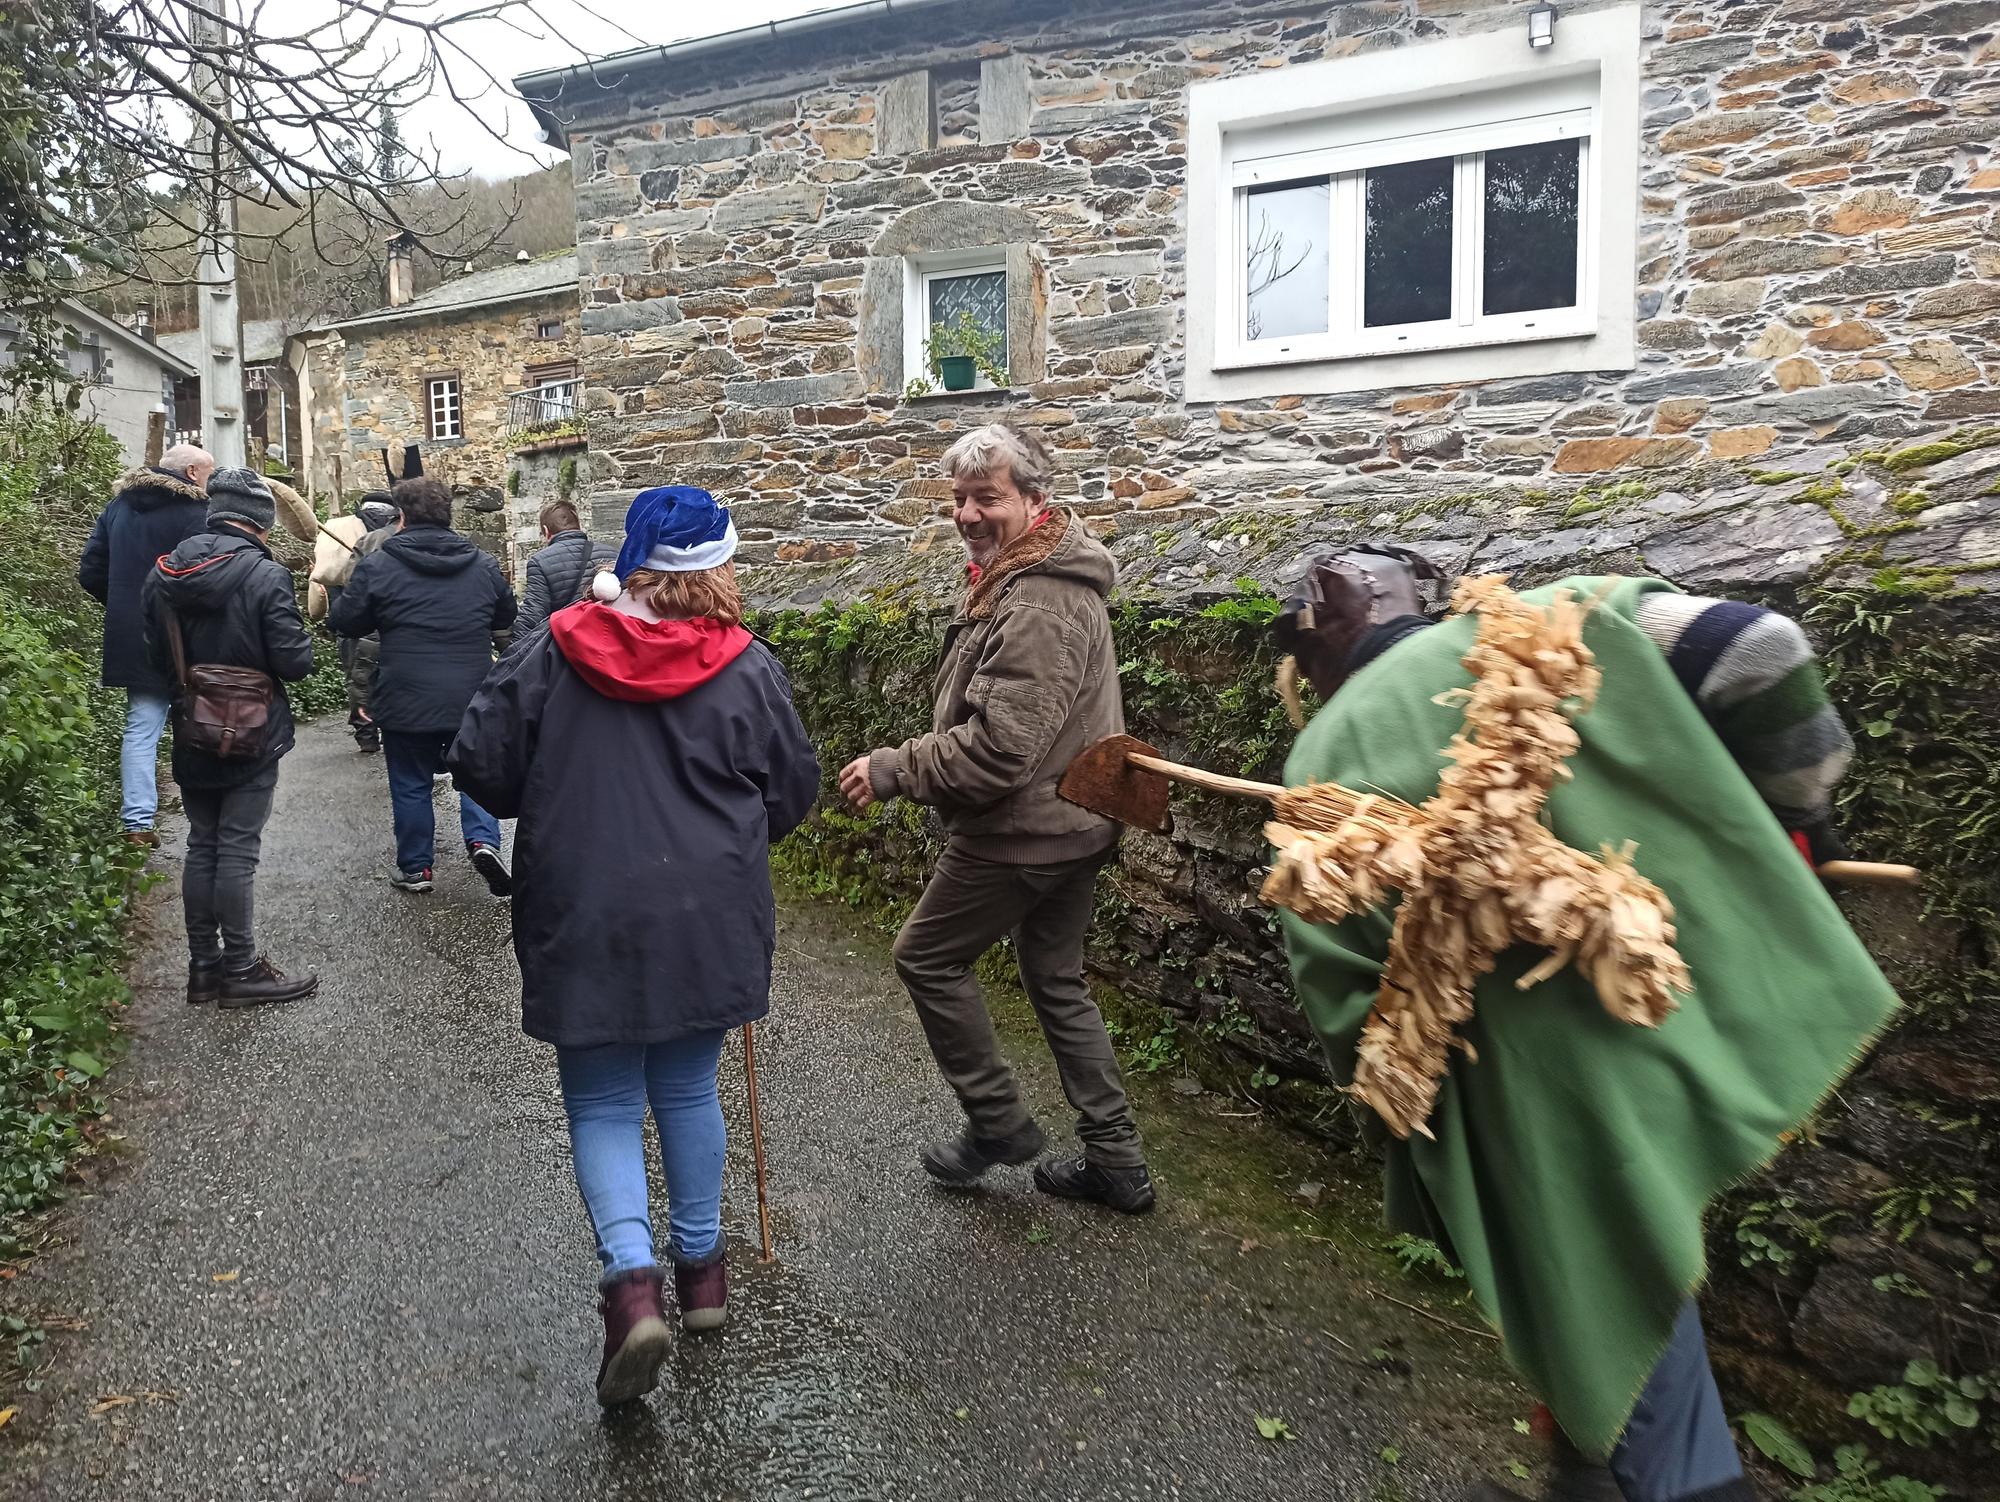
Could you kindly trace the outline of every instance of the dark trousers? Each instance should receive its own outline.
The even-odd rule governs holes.
[[[272,810],[279,767],[275,760],[245,783],[227,789],[182,788],[183,807],[189,823],[188,849],[183,874],[183,903],[191,964],[204,968],[221,967],[234,974],[250,970],[257,958],[254,930],[254,881],[261,850],[261,835]]]
[[[1055,865],[1009,865],[978,859],[948,844],[915,910],[899,932],[893,951],[898,974],[910,993],[934,1056],[979,1137],[1001,1138],[1023,1129],[1031,1119],[1004,1059],[972,965],[1002,937],[1012,935],[1022,981],[1057,1064],[1064,1092],[1078,1115],[1078,1131],[1088,1157],[1108,1167],[1136,1166],[1144,1160],[1112,1045],[1083,977],[1083,948],[1092,911],[1096,876],[1112,852]]]
[[[406,874],[432,869],[434,857],[435,820],[433,779],[444,768],[444,756],[455,736],[455,731],[413,732],[383,730],[382,739],[390,791],[399,871]],[[464,794],[459,795],[461,831],[466,843],[501,847],[501,832],[497,819]]]
[[[1682,1308],[1668,1344],[1641,1393],[1625,1433],[1610,1457],[1610,1468],[1628,1502],[1751,1502],[1754,1495],[1746,1480],[1709,1363],[1697,1306],[1691,1298]]]

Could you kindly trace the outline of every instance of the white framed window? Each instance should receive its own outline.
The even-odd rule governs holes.
[[[907,378],[921,375],[934,386],[940,385],[930,367],[928,346],[933,323],[955,324],[961,313],[968,313],[981,328],[1000,337],[999,354],[993,363],[1004,372],[1008,369],[1008,275],[1006,247],[985,247],[955,251],[927,253],[905,257],[904,334],[904,369]],[[976,374],[974,390],[995,389],[985,371]]]
[[[1337,392],[1514,375],[1632,367],[1637,191],[1639,6],[1562,17],[1554,48],[1530,49],[1524,23],[1472,36],[1195,86],[1190,92],[1189,399]]]
[[[460,386],[457,376],[442,375],[426,378],[426,399],[429,437],[434,440],[449,440],[462,438]]]

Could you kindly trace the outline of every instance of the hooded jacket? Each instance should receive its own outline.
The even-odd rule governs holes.
[[[1125,730],[1107,603],[1117,572],[1110,554],[1069,511],[1052,511],[972,578],[965,601],[947,629],[943,661],[935,682],[933,732],[870,754],[870,777],[877,798],[904,797],[937,807],[954,845],[982,858],[1008,864],[1040,864],[1082,858],[1108,848],[1117,838],[1116,822],[1059,798],[1056,786],[1076,754],[1092,743]]]
[[[511,627],[516,613],[515,597],[496,560],[460,534],[439,526],[407,526],[357,562],[347,585],[328,613],[327,624],[338,636],[361,637],[379,631],[380,651],[367,711],[384,731],[450,733],[493,664],[493,634]]]
[[[144,651],[153,670],[171,684],[175,672],[165,613],[171,610],[179,619],[187,663],[246,667],[264,672],[278,683],[270,707],[265,745],[261,757],[221,759],[190,749],[176,735],[173,750],[173,778],[184,787],[225,788],[241,784],[281,757],[294,745],[294,722],[283,684],[306,678],[313,666],[311,643],[296,601],[292,574],[249,532],[224,524],[186,540],[150,570],[142,588]]]
[[[523,1026],[531,1036],[562,1046],[663,1042],[695,1031],[731,1028],[766,1014],[776,923],[767,850],[801,821],[818,794],[819,768],[777,659],[747,631],[708,620],[662,621],[623,599],[617,608],[590,601],[561,612],[499,664],[473,698],[446,759],[459,789],[500,818],[517,818],[512,925],[523,988]]]
[[[81,559],[78,574],[80,586],[105,607],[102,653],[102,682],[136,692],[168,697],[173,687],[171,674],[161,674],[148,661],[145,645],[145,621],[141,609],[141,589],[157,561],[192,536],[207,531],[205,496],[182,472],[165,469],[132,470],[121,479],[113,499],[97,519]]]

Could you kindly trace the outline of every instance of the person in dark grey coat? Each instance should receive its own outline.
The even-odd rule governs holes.
[[[541,508],[539,522],[545,545],[528,559],[515,633],[518,638],[534,633],[554,612],[577,602],[599,556],[589,536],[581,529],[576,508],[566,501],[555,501]]]
[[[169,449],[157,468],[133,471],[122,478],[113,499],[97,519],[79,564],[79,585],[105,607],[102,647],[102,683],[127,690],[127,715],[121,755],[121,819],[128,839],[147,845],[158,844],[154,830],[158,801],[156,766],[159,739],[167,721],[172,682],[147,660],[140,591],[156,560],[169,553],[188,538],[207,530],[204,487],[215,466],[212,456],[189,444]]]
[[[338,636],[361,637],[379,631],[380,642],[367,714],[381,731],[396,837],[395,886],[414,893],[432,890],[435,829],[432,782],[467,705],[493,664],[495,633],[507,631],[516,618],[516,599],[496,559],[450,528],[451,494],[439,480],[422,477],[399,482],[390,493],[401,514],[400,529],[377,549],[358,560],[342,594],[329,610],[326,624]],[[461,791],[459,819],[469,858],[496,896],[511,890],[497,819]]]
[[[668,1334],[648,1205],[642,1129],[649,1100],[656,1120],[667,1187],[676,1290],[684,1329],[716,1328],[726,1316],[726,1268],[720,1214],[724,1135],[715,1071],[726,1031],[767,1014],[776,921],[767,850],[802,820],[817,796],[819,768],[777,659],[741,625],[729,515],[703,491],[674,487],[642,493],[629,514],[616,599],[566,609],[497,667],[471,703],[447,760],[460,786],[502,817],[518,817],[513,935],[522,978],[524,1031],[555,1046],[579,1185],[595,1229],[602,1265],[606,1342],[597,1395],[608,1406],[650,1391]]]
[[[171,628],[178,627],[187,664],[250,668],[274,680],[262,746],[256,756],[217,757],[175,740],[172,763],[190,830],[182,883],[189,956],[188,1002],[237,1007],[299,999],[317,988],[314,975],[288,977],[258,955],[254,934],[254,883],[263,829],[273,808],[280,760],[294,745],[294,721],[283,684],[302,680],[312,672],[313,654],[290,571],[274,559],[264,540],[274,520],[274,499],[264,479],[246,468],[216,469],[208,486],[207,528],[156,561],[142,588],[143,647],[149,667],[171,683],[176,680]]]

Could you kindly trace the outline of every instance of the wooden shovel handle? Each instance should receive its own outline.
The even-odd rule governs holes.
[[[1914,866],[1849,860],[1832,860],[1816,866],[1816,872],[1822,879],[1835,883],[1892,886],[1913,886],[1919,883],[1921,876],[1919,869]]]
[[[1129,765],[1149,770],[1172,780],[1221,794],[1273,801],[1284,789],[1276,785],[1220,774],[1136,752],[1127,755]],[[1850,860],[1833,860],[1815,868],[1822,879],[1839,884],[1895,886],[1915,886],[1920,880],[1920,871],[1913,866]]]
[[[1127,755],[1127,764],[1158,773],[1172,780],[1221,794],[1273,801],[1284,789],[1279,786],[1216,773],[1135,752]]]

